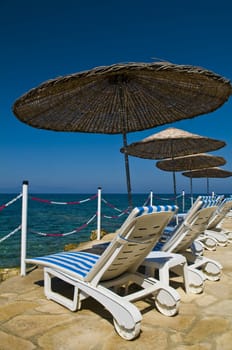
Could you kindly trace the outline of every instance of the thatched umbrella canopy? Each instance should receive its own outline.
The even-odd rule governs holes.
[[[201,152],[206,152],[216,150],[225,146],[227,144],[223,141],[214,139],[196,134],[191,133],[180,129],[174,128],[168,128],[160,132],[152,135],[140,141],[131,144],[121,149],[121,152],[134,156],[147,159],[161,159],[170,158],[172,159],[176,157],[197,154]],[[176,198],[176,183],[175,170],[173,170],[174,195]]]
[[[203,153],[205,154],[196,154],[182,157],[178,157],[173,159],[165,159],[157,162],[156,165],[159,169],[166,171],[181,171],[188,170],[190,171],[194,169],[201,169],[218,166],[225,165],[226,161],[223,157],[207,154]]]
[[[140,141],[132,143],[125,148],[121,148],[121,152],[126,153],[132,156],[148,159],[159,159],[172,158],[189,155],[216,150],[223,147],[227,144],[223,141],[192,133],[185,131],[181,129],[171,127],[159,132],[154,134]]]
[[[232,176],[232,172],[230,171],[225,170],[218,167],[211,167],[213,168],[209,168],[184,172],[181,174],[187,177],[194,178],[207,178],[207,193],[209,193],[209,178],[224,178]]]
[[[232,87],[229,81],[221,76],[203,68],[185,65],[178,65],[165,62],[153,62],[151,63],[130,63],[99,67],[86,71],[57,78],[46,82],[31,90],[17,100],[13,106],[13,112],[21,121],[37,128],[59,131],[116,134],[123,133],[123,145],[127,147],[126,133],[146,129],[211,112],[222,106],[232,93]],[[131,191],[128,158],[126,153],[125,159],[127,178],[127,185],[129,197]]]
[[[210,155],[208,154],[195,154],[189,156],[179,157],[172,159],[168,159],[162,160],[157,162],[156,165],[159,169],[166,171],[170,171],[174,172],[179,171],[191,171],[195,169],[203,169],[208,168],[225,165],[226,161],[223,157]],[[191,198],[192,200],[192,179],[191,177],[190,188]],[[176,184],[174,182],[174,191],[176,194],[176,187],[175,189]]]

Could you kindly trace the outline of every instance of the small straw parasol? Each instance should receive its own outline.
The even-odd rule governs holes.
[[[210,155],[205,153],[203,154],[196,154],[182,157],[178,157],[173,159],[168,159],[162,160],[157,162],[156,165],[159,169],[166,171],[174,171],[172,172],[181,171],[191,171],[195,169],[202,169],[214,167],[224,165],[226,164],[226,160],[223,157]],[[192,179],[191,177],[190,186],[191,198],[191,202],[193,202],[192,191]],[[176,183],[174,183],[174,191],[176,194]]]
[[[123,134],[123,147],[127,146],[127,133],[143,130],[208,113],[214,111],[225,103],[232,93],[232,88],[230,81],[215,73],[203,68],[186,65],[179,65],[166,62],[154,62],[150,63],[122,63],[100,67],[50,80],[29,91],[14,102],[13,111],[16,117],[23,122],[37,128],[57,131],[114,134]],[[128,155],[124,154],[125,162],[129,205],[132,206]]]
[[[174,128],[168,128],[160,132],[152,135],[140,141],[132,143],[125,148],[122,148],[121,151],[130,155],[142,158],[149,159],[161,159],[170,158],[172,159],[176,157],[189,155],[198,154],[202,152],[206,152],[216,150],[221,148],[225,146],[226,142],[195,134],[180,129]],[[176,186],[175,171],[173,171],[174,195],[176,199]]]
[[[226,178],[232,176],[232,172],[230,171],[225,170],[218,167],[213,167],[211,168],[202,169],[198,170],[195,170],[187,172],[184,172],[181,174],[192,179],[193,178],[207,178],[207,194],[209,194],[209,178]]]

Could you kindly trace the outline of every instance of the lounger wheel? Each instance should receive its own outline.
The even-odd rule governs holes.
[[[188,267],[188,277],[189,281],[188,288],[188,292],[190,292],[194,294],[199,294],[203,292],[204,288],[204,282],[206,278],[202,272],[194,268],[191,268],[189,265]]]
[[[197,285],[199,286],[191,285],[190,283],[189,288],[190,292],[194,294],[199,294],[203,292],[204,288],[204,286],[202,285]]]
[[[204,280],[202,279],[198,282],[200,283],[196,283],[196,281],[190,283],[188,287],[190,292],[194,294],[199,294],[203,292],[204,288]]]
[[[226,234],[228,238],[228,241],[231,242],[232,242],[232,232],[229,232],[227,233]]]
[[[156,307],[160,313],[161,313],[166,316],[173,316],[177,314],[179,309],[179,300],[176,299],[168,290],[162,289],[161,289],[156,296],[155,303]]]
[[[196,254],[199,255],[203,255],[204,250],[205,248],[203,244],[200,240],[198,240],[200,241],[196,240],[192,243],[191,248],[192,252],[195,256]]]
[[[132,340],[136,338],[140,334],[141,322],[136,323],[134,328],[132,329],[127,329],[124,327],[118,324],[119,323],[115,320],[117,319],[113,319],[114,325],[116,331],[123,339],[128,340]]]
[[[220,280],[221,275],[221,271],[220,267],[219,267],[215,264],[211,262],[207,262],[203,268],[203,272],[208,280],[212,281],[216,281]]]
[[[217,243],[216,239],[213,238],[209,236],[206,236],[204,240],[203,239],[203,244],[204,244],[206,249],[212,251],[216,250],[217,244]]]

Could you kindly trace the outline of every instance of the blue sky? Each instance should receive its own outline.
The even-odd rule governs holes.
[[[155,59],[170,61],[177,64],[187,64],[204,67],[232,80],[232,47],[231,43],[232,31],[231,22],[232,4],[230,0],[213,1],[205,0],[183,1],[173,0],[159,1],[153,0],[83,1],[61,0],[19,1],[13,0],[0,2],[0,34],[1,46],[0,63],[1,81],[0,114],[1,171],[0,192],[19,192],[23,180],[29,180],[30,192],[46,192],[95,193],[100,185],[104,192],[126,192],[124,160],[120,150],[122,143],[122,135],[110,135],[56,132],[35,129],[20,122],[12,113],[12,106],[15,100],[30,89],[49,79],[99,66],[123,62],[150,62]],[[210,154],[224,156],[228,163],[222,168],[232,171],[232,136],[231,122],[232,102],[231,98],[221,108],[210,114],[148,130],[128,134],[128,143],[137,141],[171,126],[201,135],[223,140],[227,143],[226,147]],[[147,193],[151,190],[155,193],[173,193],[171,173],[162,171],[156,168],[155,161],[130,157],[132,191]],[[225,179],[210,179],[210,190],[217,193],[232,192],[232,177]],[[189,179],[177,173],[177,192],[189,191]],[[193,191],[198,192],[206,192],[206,179],[193,180]]]

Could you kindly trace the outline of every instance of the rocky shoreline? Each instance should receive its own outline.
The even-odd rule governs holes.
[[[20,268],[18,267],[14,267],[16,268],[0,268],[0,283],[11,277],[16,276],[20,274]]]

